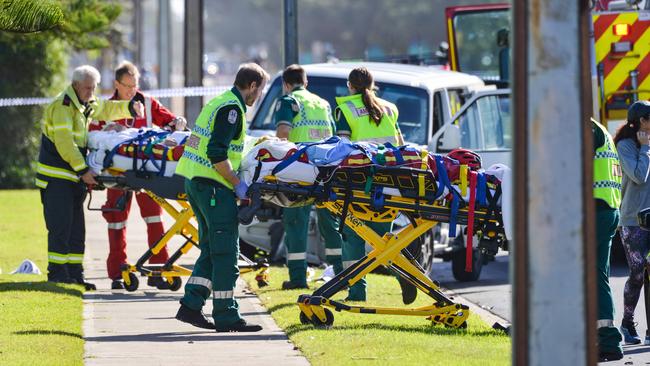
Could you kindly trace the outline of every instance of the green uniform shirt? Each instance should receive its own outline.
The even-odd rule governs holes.
[[[212,132],[210,140],[207,147],[207,155],[213,164],[226,160],[228,158],[227,154],[231,141],[239,138],[240,131],[242,130],[242,124],[245,123],[245,116],[242,115],[238,107],[234,105],[229,105],[220,109],[215,118],[214,128]],[[239,100],[244,109],[246,113],[246,105],[240,93],[235,86],[231,90]],[[232,118],[236,113],[236,123],[230,123],[228,118]]]

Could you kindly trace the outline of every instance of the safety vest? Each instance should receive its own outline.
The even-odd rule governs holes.
[[[389,142],[393,144],[397,144],[398,132],[397,125],[398,111],[395,105],[382,99],[379,99],[380,104],[384,106],[384,113],[380,121],[379,125],[372,121],[363,102],[361,93],[349,96],[336,97],[337,107],[344,115],[350,127],[351,133],[350,141],[367,141],[379,143]]]
[[[292,128],[287,139],[292,142],[308,142],[319,141],[333,136],[333,130],[331,116],[331,108],[328,102],[316,95],[302,88],[292,91],[288,96],[294,100],[298,107],[298,112],[292,122]]]
[[[618,209],[621,202],[621,191],[622,171],[615,145],[611,136],[605,128],[599,123],[592,119],[592,121],[603,133],[605,137],[605,143],[596,150],[594,160],[593,179],[594,177],[593,188],[593,193],[595,198],[600,199],[607,203],[611,208]]]
[[[221,108],[234,105],[238,107],[241,118],[244,116],[244,108],[235,94],[229,90],[211,100],[202,110],[196,121],[194,128],[184,147],[184,152],[176,168],[176,173],[189,179],[196,177],[201,177],[214,180],[232,189],[233,185],[229,182],[214,169],[213,165],[207,155],[207,147],[214,128],[213,123],[224,123],[215,120],[216,115]],[[246,132],[246,124],[242,121],[242,126],[238,137],[230,142],[227,155],[233,170],[236,172],[239,168],[242,157]]]

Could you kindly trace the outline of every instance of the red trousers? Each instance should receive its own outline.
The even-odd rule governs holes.
[[[107,260],[107,269],[109,278],[114,280],[121,278],[121,265],[127,263],[126,242],[126,226],[131,204],[131,196],[126,197],[126,199],[123,211],[102,212],[104,217],[108,223],[109,253]],[[138,191],[135,195],[140,211],[141,215],[147,226],[148,244],[151,249],[164,234],[164,229],[162,221],[162,208],[146,194]],[[107,189],[107,201],[102,208],[115,208],[119,199],[128,193],[121,190],[111,189]],[[158,254],[151,257],[150,264],[164,264],[168,259],[168,253],[165,246]]]

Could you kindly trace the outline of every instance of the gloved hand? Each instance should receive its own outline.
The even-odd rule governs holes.
[[[248,186],[243,180],[240,180],[240,181],[234,188],[235,193],[237,197],[241,200],[242,200],[247,198],[247,194]]]

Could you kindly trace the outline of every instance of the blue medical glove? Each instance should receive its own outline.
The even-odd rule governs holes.
[[[242,200],[247,198],[247,194],[248,186],[243,180],[240,180],[240,181],[234,188],[235,193],[237,197],[241,200]]]

